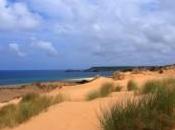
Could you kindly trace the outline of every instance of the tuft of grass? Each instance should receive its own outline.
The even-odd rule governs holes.
[[[39,94],[34,93],[30,93],[22,97],[21,103],[22,102],[27,102],[32,101],[38,98],[39,98]]]
[[[161,80],[154,80],[148,81],[143,85],[142,89],[141,93],[142,91],[142,94],[155,93],[155,92],[160,90],[161,88],[163,90],[168,88],[169,89],[174,89],[175,87],[175,79],[165,79]]]
[[[41,112],[47,110],[48,107],[55,104],[60,102],[63,101],[63,97],[62,99],[61,95],[57,96],[56,98],[54,97],[41,96],[37,94],[29,94],[25,96],[24,96],[20,102],[19,104],[15,105],[9,105],[5,106],[0,109],[0,128],[9,127],[13,127],[24,122],[28,120],[32,117],[39,114]]]
[[[113,90],[113,84],[111,83],[104,83],[100,88],[99,90],[95,90],[91,91],[87,94],[86,100],[91,100],[101,97],[105,97],[109,95]]]
[[[17,123],[16,119],[17,113],[17,107],[15,105],[11,104],[6,106],[5,106],[0,109],[0,128],[2,128],[7,127],[5,126],[11,127],[15,126]]]
[[[167,84],[163,90],[162,89],[158,89],[155,91],[150,95],[143,96],[141,99],[128,100],[127,102],[119,104],[113,105],[115,106],[110,107],[109,111],[103,111],[102,115],[99,119],[101,126],[103,130],[169,130],[173,129],[175,121],[175,112],[174,114],[175,106],[175,88],[168,89],[170,88],[167,86],[171,84]],[[172,80],[171,83],[173,83]]]
[[[114,88],[114,90],[112,91],[119,92],[122,90],[122,86],[118,85]]]
[[[127,85],[127,90],[129,91],[133,91],[138,89],[138,85],[137,84],[134,80],[130,80]]]
[[[102,85],[100,89],[100,93],[99,91],[100,94],[100,97],[105,97],[110,94],[113,90],[113,84],[111,83],[106,83]]]
[[[142,88],[142,92],[143,94],[154,93],[160,89],[163,89],[164,88],[164,84],[163,86],[162,81],[154,80],[150,80],[152,81],[147,81]]]
[[[86,100],[91,101],[89,100],[93,100],[99,97],[100,97],[99,94],[99,92],[95,90],[90,92],[89,92],[86,98]]]

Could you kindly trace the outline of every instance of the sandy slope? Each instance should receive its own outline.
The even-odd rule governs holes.
[[[13,130],[75,130],[79,129],[88,130],[96,130],[98,125],[96,123],[97,121],[95,117],[96,117],[93,105],[85,102],[65,102],[50,108],[48,111],[48,112],[40,114],[39,116],[34,118],[30,121],[20,126]]]
[[[115,81],[114,81],[110,78],[105,78],[102,77],[98,78],[99,79],[93,81],[86,84],[78,85],[74,86],[64,87],[61,89],[59,89],[59,88],[49,93],[49,95],[56,95],[60,93],[61,93],[69,99],[69,100],[74,101],[84,101],[86,97],[87,93],[93,90],[98,90],[101,86],[103,84],[107,82],[108,83],[114,83],[115,85]]]
[[[62,93],[68,97],[69,101],[58,104],[49,108],[47,112],[44,112],[25,123],[13,129],[14,130],[100,130],[100,126],[98,120],[98,116],[96,115],[100,115],[100,111],[108,109],[110,105],[114,104],[113,103],[122,101],[132,97],[134,97],[134,93],[125,91],[128,80],[133,79],[140,85],[144,83],[146,81],[152,79],[156,79],[170,77],[175,77],[175,71],[167,71],[163,74],[148,72],[146,72],[138,74],[135,74],[127,73],[124,80],[116,81],[113,80],[109,78],[104,78],[102,77],[95,80],[89,83],[81,85],[66,87],[61,88],[63,89],[57,89],[47,94],[53,96]],[[117,92],[110,94],[110,96],[105,98],[101,98],[91,101],[85,101],[85,98],[88,92],[99,88],[102,84],[107,83],[105,82],[110,82],[115,84],[119,84],[123,86],[123,91],[121,92]]]
[[[100,111],[105,110],[112,104],[118,101],[121,101],[121,98],[109,97],[111,98],[98,99],[93,101],[87,102],[65,102],[54,106],[50,108],[47,112],[43,113],[42,112],[39,116],[35,117],[26,123],[23,124],[18,127],[13,129],[14,130],[61,130],[100,130],[100,126],[98,120],[98,116],[100,116]],[[123,93],[122,96],[127,96],[127,93]]]

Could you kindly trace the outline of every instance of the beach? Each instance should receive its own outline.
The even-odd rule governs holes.
[[[100,130],[102,129],[100,125],[99,118],[102,111],[109,109],[110,106],[116,103],[119,103],[133,98],[138,95],[133,91],[127,91],[127,85],[130,80],[132,80],[138,84],[138,87],[141,87],[146,81],[153,80],[158,80],[175,77],[175,68],[170,68],[168,69],[164,69],[163,72],[159,70],[153,71],[148,71],[150,70],[123,72],[119,74],[123,76],[118,76],[117,78],[107,77],[97,77],[93,79],[89,79],[89,81],[85,83],[69,84],[62,84],[59,86],[53,88],[46,91],[41,90],[35,91],[40,94],[49,96],[54,97],[60,94],[64,95],[64,101],[58,104],[52,106],[47,109],[48,110],[40,113],[40,114],[33,117],[27,121],[15,127],[11,128],[4,128],[4,130],[49,130],[49,129],[56,130]],[[105,83],[109,83],[114,85],[114,87],[118,85],[122,87],[120,91],[117,92],[115,91],[104,97],[98,97],[92,100],[87,100],[87,96],[90,92],[99,90],[101,86],[105,84]],[[0,103],[0,107],[10,104],[19,104],[22,95],[19,96],[8,101],[4,103]],[[19,89],[13,91],[21,93],[20,87]],[[4,95],[8,95],[4,90]],[[1,100],[4,98],[0,95]],[[25,90],[31,92],[31,90]],[[1,91],[0,89],[0,93],[2,93]],[[57,84],[59,83],[54,83]],[[24,93],[26,92],[21,92]]]
[[[175,130],[175,16],[175,0],[0,0],[0,130]]]

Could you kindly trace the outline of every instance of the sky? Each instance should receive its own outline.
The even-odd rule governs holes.
[[[150,65],[162,65],[175,63],[175,7],[175,0],[0,0],[0,70],[47,69],[66,69],[71,68],[75,69],[80,68],[87,68],[93,66],[105,66]]]

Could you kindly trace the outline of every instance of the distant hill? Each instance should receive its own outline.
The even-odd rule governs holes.
[[[84,72],[100,72],[104,71],[102,72],[107,71],[113,71],[122,70],[120,71],[125,70],[129,70],[134,68],[136,67],[124,66],[125,67],[121,66],[112,66],[110,67],[92,67],[88,69],[84,70]]]
[[[98,72],[113,71],[132,71],[134,69],[143,69],[156,70],[164,68],[175,67],[175,65],[167,65],[163,66],[102,66],[92,67],[88,69],[82,70],[66,70],[66,72]]]
[[[68,69],[69,70],[65,70],[65,72],[82,72],[82,70],[78,70]]]

